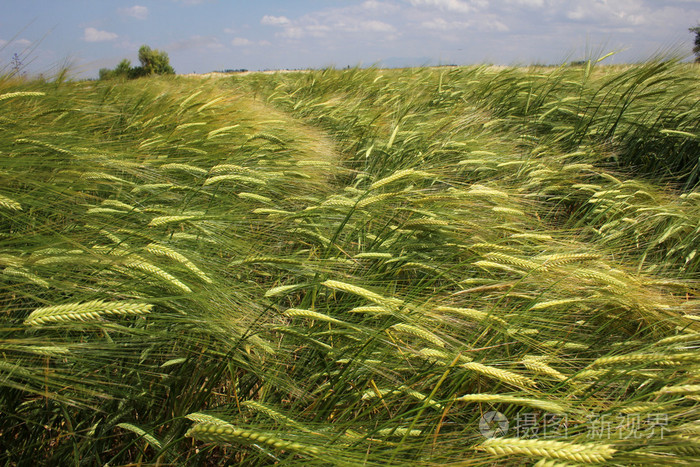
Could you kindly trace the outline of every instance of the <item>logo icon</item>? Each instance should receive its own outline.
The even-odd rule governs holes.
[[[486,438],[491,438],[502,437],[506,435],[509,427],[508,419],[501,413],[497,411],[490,411],[483,414],[479,422],[479,432]]]

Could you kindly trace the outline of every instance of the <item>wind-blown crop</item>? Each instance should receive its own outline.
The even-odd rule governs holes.
[[[477,67],[400,70],[334,70],[208,80],[166,76],[126,82],[0,83],[0,434],[7,463],[20,464],[29,459],[46,465],[147,463],[151,464],[428,465],[457,462],[479,465],[565,462],[693,465],[698,454],[698,317],[697,286],[700,209],[696,168],[699,113],[696,69],[670,60],[623,67],[594,66],[535,69]],[[504,438],[485,439],[485,414],[498,412],[510,422]]]

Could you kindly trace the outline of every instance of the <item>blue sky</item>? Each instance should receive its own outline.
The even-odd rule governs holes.
[[[479,63],[508,64],[555,63],[583,58],[588,54],[618,51],[609,61],[616,63],[644,60],[657,52],[672,49],[690,56],[693,37],[687,29],[700,24],[700,0],[356,0],[136,0],[132,1],[88,0],[0,0],[0,69],[8,67],[13,53],[19,53],[29,73],[50,73],[69,62],[79,77],[95,77],[99,68],[115,66],[124,57],[136,62],[137,49],[144,43],[167,52],[177,73],[186,73],[245,68],[251,70],[359,65],[412,66],[424,64],[466,64]]]

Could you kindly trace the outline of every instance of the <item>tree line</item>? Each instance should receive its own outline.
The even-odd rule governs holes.
[[[152,49],[146,45],[142,45],[138,52],[138,58],[140,62],[140,66],[132,67],[130,60],[126,59],[122,60],[114,69],[103,68],[99,70],[99,79],[112,79],[117,78],[128,79],[132,79],[155,74],[161,75],[174,74],[174,68],[170,65],[168,54],[162,50]]]
[[[694,46],[693,51],[696,57],[695,60],[696,63],[700,63],[700,25],[697,26],[689,29],[690,32],[695,34]]]

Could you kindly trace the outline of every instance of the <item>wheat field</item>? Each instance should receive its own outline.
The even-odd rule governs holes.
[[[698,297],[700,229],[700,67],[659,59],[636,65],[497,68],[483,66],[394,70],[358,69],[200,78],[180,76],[121,81],[35,81],[0,77],[0,460],[6,465],[539,465],[695,465],[700,454],[700,308]],[[509,426],[495,434],[488,415],[496,413]]]

